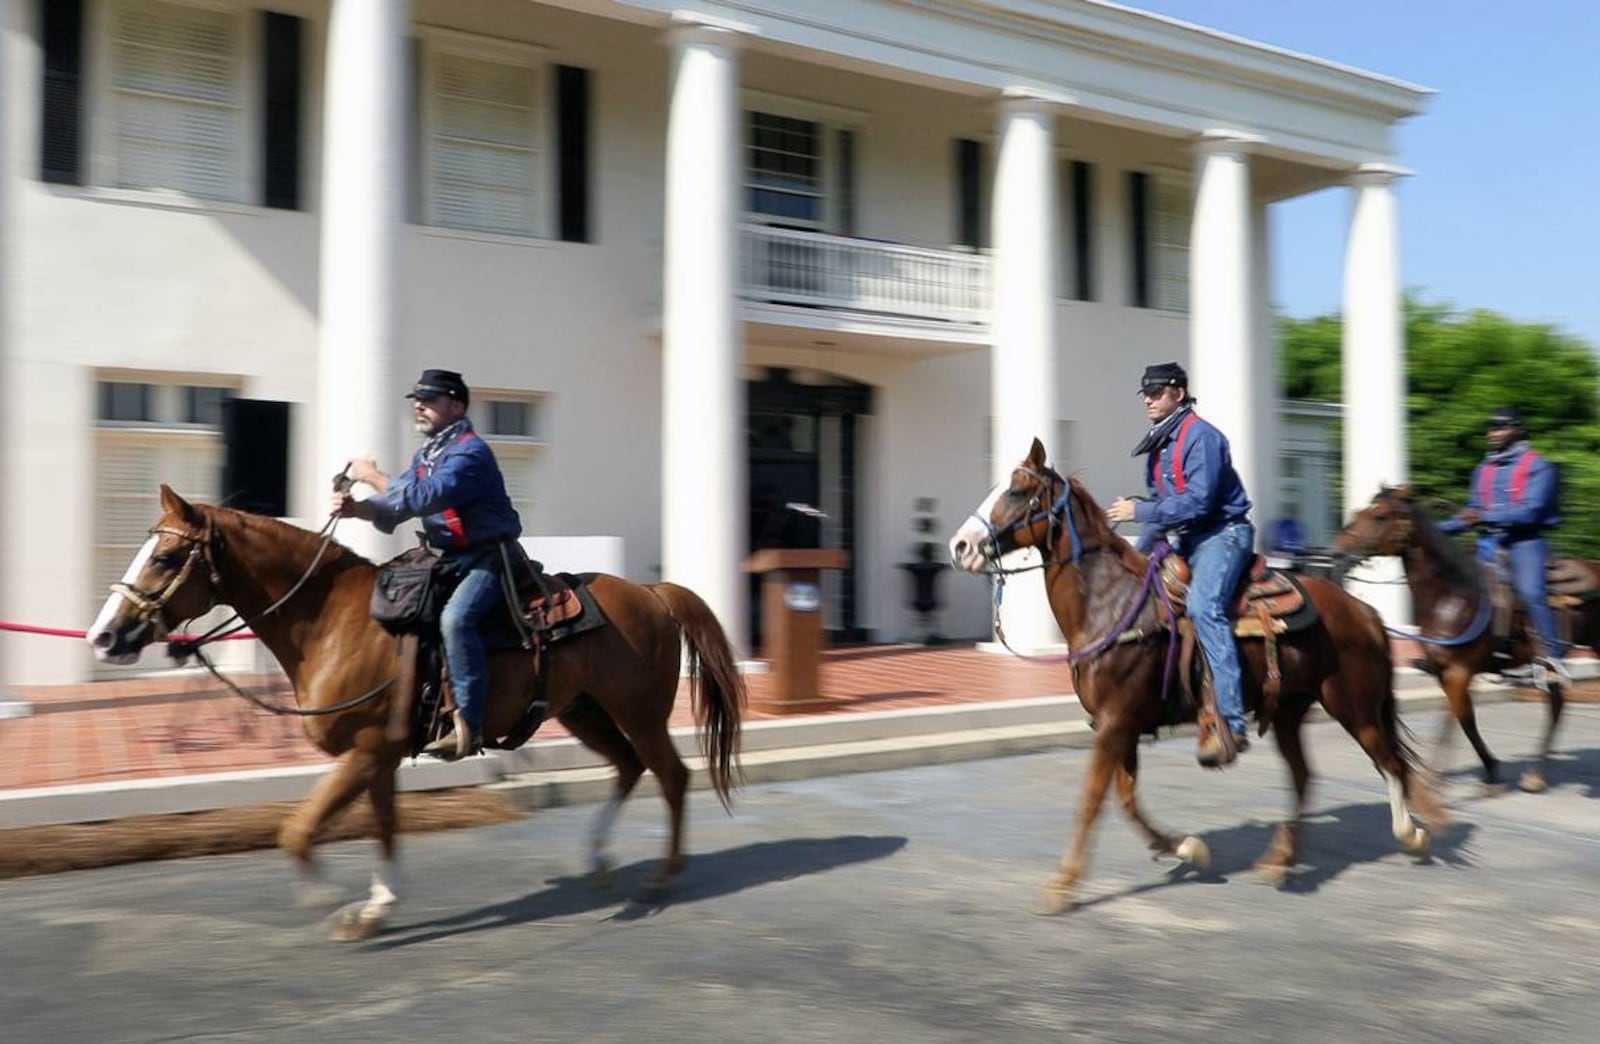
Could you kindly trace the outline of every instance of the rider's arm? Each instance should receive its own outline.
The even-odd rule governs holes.
[[[1437,524],[1438,528],[1449,535],[1463,532],[1472,527],[1461,515],[1468,510],[1482,513],[1482,506],[1478,502],[1478,494],[1480,475],[1483,465],[1481,464],[1474,468],[1470,482],[1468,498],[1462,512]]]
[[[1223,439],[1212,429],[1197,430],[1184,447],[1183,459],[1177,463],[1182,470],[1186,487],[1182,493],[1172,492],[1148,502],[1140,502],[1135,505],[1135,521],[1170,529],[1206,518],[1214,512],[1219,490],[1216,478],[1225,463]]]
[[[408,481],[392,480],[388,491],[382,498],[388,512],[393,514],[396,522],[433,514],[451,508],[460,509],[478,498],[485,483],[486,468],[479,454],[470,450],[446,453],[429,476],[419,478],[411,475]]]

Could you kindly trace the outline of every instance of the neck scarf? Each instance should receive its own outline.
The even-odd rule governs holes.
[[[1527,440],[1519,440],[1507,445],[1503,450],[1487,453],[1486,460],[1490,463],[1499,465],[1507,462],[1523,453],[1527,452],[1530,448]]]
[[[421,463],[431,473],[446,450],[450,446],[466,432],[472,430],[469,418],[463,417],[435,433],[421,449]]]
[[[1131,456],[1136,457],[1160,450],[1172,437],[1184,418],[1193,412],[1192,401],[1186,401],[1165,419],[1157,423],[1150,428],[1132,452]]]

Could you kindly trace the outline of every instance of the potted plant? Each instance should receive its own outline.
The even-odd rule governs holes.
[[[936,514],[936,498],[919,496],[915,499],[911,525],[914,538],[910,550],[910,561],[900,563],[899,567],[907,572],[910,579],[910,593],[909,606],[918,618],[923,644],[936,646],[944,641],[937,631],[935,616],[940,606],[938,579],[949,567],[942,544],[936,538],[939,524]]]

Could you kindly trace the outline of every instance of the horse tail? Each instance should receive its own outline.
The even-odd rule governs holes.
[[[651,584],[651,590],[663,601],[678,624],[687,647],[687,667],[701,747],[713,788],[726,809],[731,806],[731,791],[743,780],[739,763],[742,717],[748,697],[744,680],[737,670],[733,650],[717,617],[697,593],[674,583]]]

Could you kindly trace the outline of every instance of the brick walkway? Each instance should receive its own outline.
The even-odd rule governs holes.
[[[269,714],[221,688],[209,674],[177,676],[76,686],[19,688],[14,695],[33,704],[32,717],[0,721],[0,789],[125,781],[154,777],[253,769],[330,761],[305,739],[297,719]],[[825,652],[821,673],[822,714],[889,710],[1065,694],[1072,690],[1066,665],[1031,663],[965,646],[934,648],[892,645],[848,648]],[[773,684],[769,674],[747,674],[751,699],[748,721],[776,716],[761,710]],[[288,700],[287,688],[281,678],[235,679],[268,699]],[[686,692],[681,689],[672,724],[690,724],[693,720]],[[541,727],[535,743],[565,735],[558,722]]]

